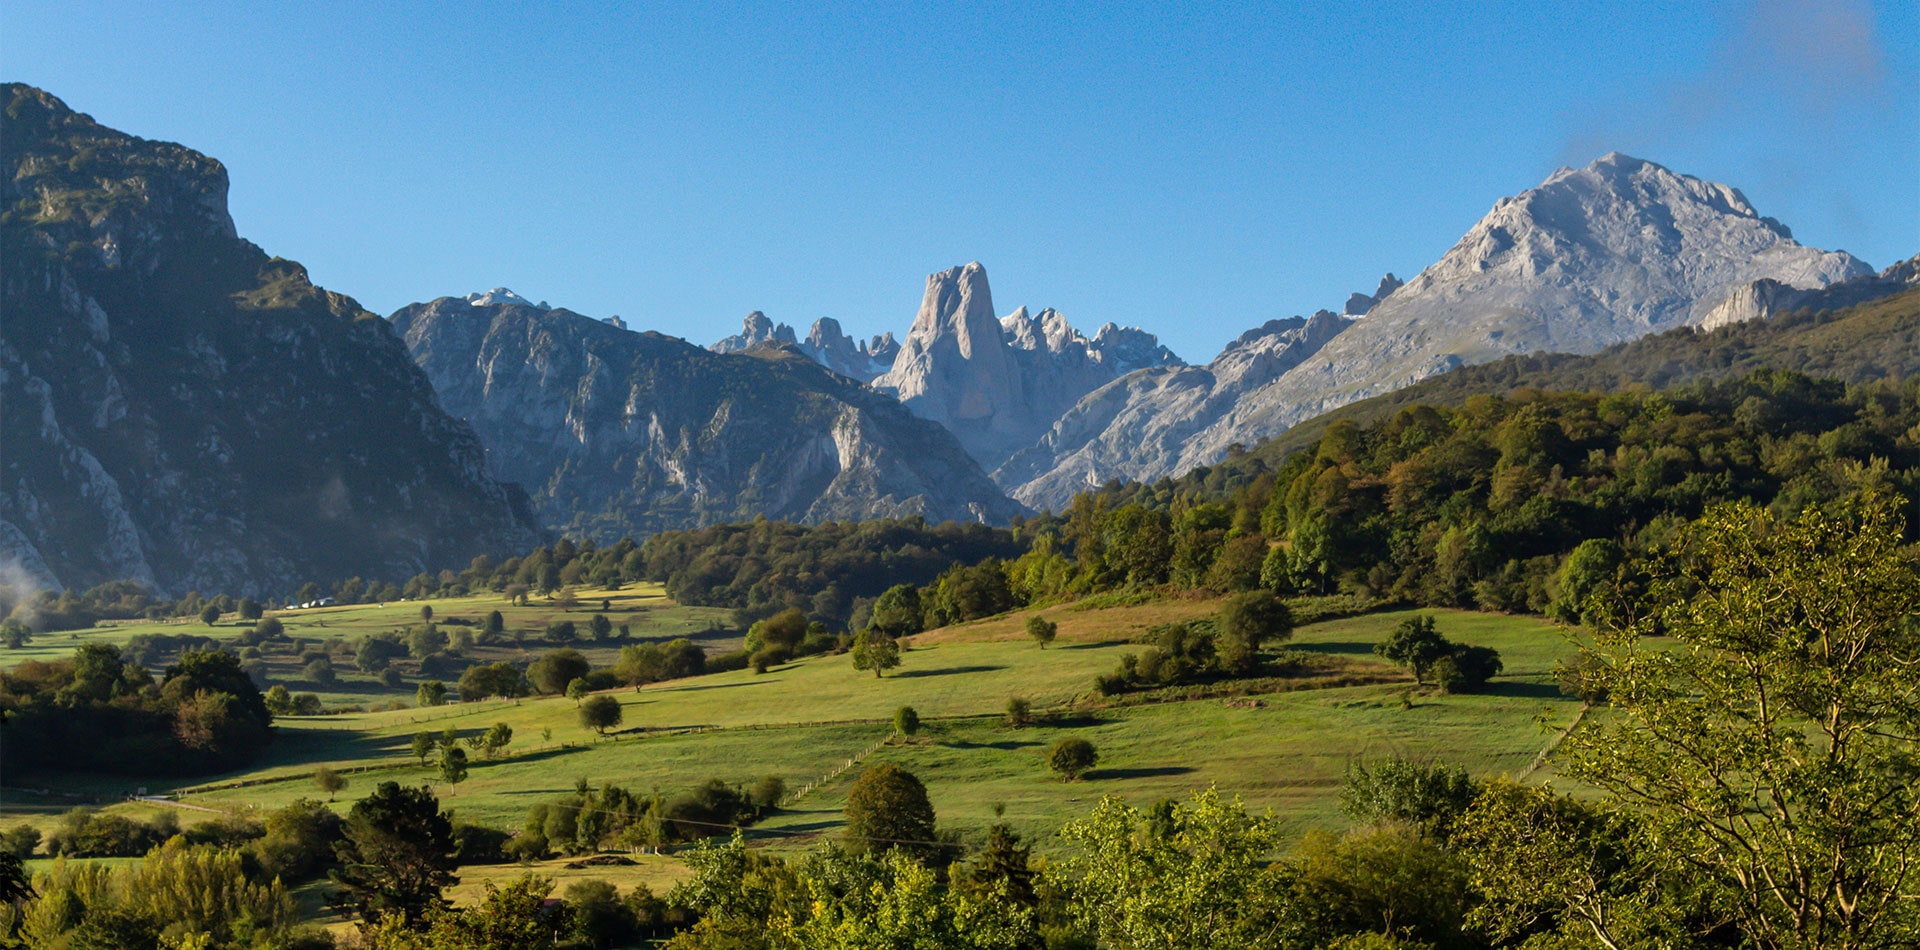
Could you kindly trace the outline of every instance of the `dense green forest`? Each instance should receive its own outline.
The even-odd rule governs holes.
[[[218,651],[187,651],[158,678],[141,666],[124,661],[118,649],[102,644],[85,644],[68,661],[25,661],[0,675],[0,714],[5,715],[5,767],[36,766],[124,775],[175,775],[234,768],[253,760],[269,743],[271,718],[262,694],[233,653]]]

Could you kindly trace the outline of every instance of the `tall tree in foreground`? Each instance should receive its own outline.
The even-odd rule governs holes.
[[[1266,862],[1283,838],[1279,826],[1271,817],[1249,815],[1239,801],[1224,801],[1211,788],[1159,814],[1148,814],[1108,795],[1088,817],[1069,823],[1060,834],[1078,852],[1048,868],[1047,876],[1065,889],[1079,923],[1105,947],[1168,950],[1190,947],[1249,950],[1279,946],[1279,871]]]
[[[1790,523],[1747,503],[1717,508],[1689,527],[1668,554],[1653,564],[1643,608],[1605,606],[1589,675],[1610,697],[1615,712],[1569,737],[1562,747],[1568,775],[1606,790],[1612,806],[1643,815],[1653,871],[1697,881],[1722,896],[1723,911],[1757,946],[1843,948],[1910,946],[1920,937],[1920,781],[1920,557],[1904,541],[1893,501],[1864,494],[1824,511],[1810,508]],[[1659,630],[1673,637],[1670,645],[1644,639]]]
[[[334,846],[339,866],[332,874],[333,880],[344,889],[344,898],[371,925],[393,916],[409,928],[419,927],[429,910],[449,906],[441,892],[456,882],[451,821],[439,809],[437,798],[426,788],[403,787],[394,782],[382,782],[373,794],[355,804],[346,819],[343,840]]]

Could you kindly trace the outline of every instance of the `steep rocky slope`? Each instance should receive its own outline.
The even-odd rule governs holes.
[[[601,539],[756,517],[804,521],[921,515],[929,519],[1004,522],[1022,510],[1002,494],[948,432],[907,412],[899,403],[813,362],[791,343],[763,343],[736,354],[719,354],[658,333],[633,333],[563,309],[442,298],[402,309],[390,318],[416,360],[432,379],[444,406],[478,430],[496,474],[529,488],[545,525]]]
[[[1323,310],[1311,316],[1273,320],[1240,336],[1206,366],[1178,366],[1135,372],[1098,388],[1069,408],[1035,444],[1012,455],[994,474],[995,481],[1011,489],[1015,498],[1030,506],[1060,509],[1077,492],[1118,479],[1139,481],[1180,470],[1185,445],[1211,422],[1230,412],[1246,394],[1266,385],[1320,349],[1352,323],[1351,319]]]
[[[14,83],[0,88],[7,105],[0,124],[0,257],[0,570],[41,586],[86,586],[113,579],[137,579],[161,590],[286,595],[302,582],[354,576],[401,579],[421,571],[463,566],[476,554],[519,549],[537,540],[524,494],[487,476],[480,446],[469,429],[440,410],[427,381],[385,323],[348,298],[314,287],[300,265],[271,257],[237,236],[226,206],[228,178],[220,162],[178,145],[143,140],[101,126],[42,91]]]
[[[1436,264],[1366,308],[1366,315],[1273,379],[1238,392],[1231,401],[1169,397],[1130,381],[1140,394],[1128,411],[1113,414],[1116,433],[1091,424],[1070,433],[1057,433],[999,478],[1015,497],[1033,505],[1056,506],[1088,478],[1158,478],[1217,460],[1234,444],[1251,445],[1337,406],[1397,389],[1450,369],[1515,353],[1551,352],[1588,353],[1651,333],[1702,322],[1755,281],[1769,279],[1794,288],[1815,288],[1871,273],[1865,264],[1843,252],[1827,252],[1797,244],[1781,223],[1759,215],[1737,189],[1679,174],[1614,152],[1579,170],[1561,169],[1536,188],[1500,202]],[[1127,447],[1141,430],[1182,434],[1142,460],[1132,459]]]
[[[875,389],[896,396],[916,414],[948,427],[984,466],[995,467],[1045,433],[1050,425],[1086,394],[1119,377],[1142,368],[1180,365],[1178,358],[1145,331],[1106,324],[1092,339],[1074,330],[1062,315],[1050,309],[1033,316],[1023,307],[1004,319],[996,319],[985,268],[977,262],[929,275],[921,307],[889,371],[872,382]]]

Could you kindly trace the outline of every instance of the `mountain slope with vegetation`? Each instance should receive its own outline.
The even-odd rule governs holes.
[[[353,576],[401,577],[462,564],[483,552],[529,546],[536,538],[523,494],[490,478],[473,432],[438,408],[428,382],[384,323],[348,298],[314,286],[299,264],[275,258],[237,236],[226,207],[227,175],[219,161],[177,145],[140,139],[99,125],[43,91],[15,83],[0,89],[6,104],[0,127],[0,252],[6,260],[0,307],[0,566],[23,573],[29,586],[56,588],[130,579],[175,595],[193,589],[283,596],[305,581]]]
[[[1860,304],[1852,300],[1854,280],[1805,296],[1801,309],[1709,330],[1684,327],[1611,347],[1596,354],[1531,354],[1458,369],[1390,393],[1356,402],[1311,419],[1245,453],[1269,465],[1317,441],[1328,426],[1343,420],[1365,424],[1414,404],[1458,405],[1477,395],[1500,395],[1523,389],[1607,392],[1630,388],[1657,388],[1725,379],[1763,369],[1781,369],[1853,384],[1920,374],[1920,288],[1915,288],[1913,260],[1889,268],[1875,279],[1884,295]]]

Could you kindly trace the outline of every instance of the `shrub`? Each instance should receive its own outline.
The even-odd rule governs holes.
[[[1076,737],[1070,737],[1061,740],[1054,745],[1048,754],[1048,766],[1054,772],[1063,776],[1064,781],[1072,782],[1094,767],[1098,761],[1098,752],[1090,741]]]
[[[1006,707],[1006,722],[1008,726],[1015,728],[1021,728],[1033,722],[1029,703],[1025,698],[1013,697],[1008,700]]]
[[[337,678],[336,674],[329,658],[323,654],[308,662],[302,671],[305,679],[318,685],[325,686],[335,683]]]
[[[751,660],[750,654],[743,650],[739,650],[717,655],[707,660],[705,672],[728,672],[741,670],[749,667]]]
[[[893,720],[895,731],[902,736],[913,736],[919,731],[920,721],[916,710],[910,706],[901,706],[894,715]]]
[[[547,838],[541,833],[524,831],[506,840],[501,846],[500,850],[505,858],[525,864],[541,860],[548,854],[550,847]]]
[[[749,664],[754,673],[761,674],[786,661],[789,657],[786,648],[777,646],[762,647],[753,653],[749,660]]]
[[[1504,668],[1498,652],[1491,648],[1476,646],[1458,646],[1453,653],[1437,662],[1433,670],[1435,682],[1446,693],[1475,692],[1483,688],[1489,680]]]
[[[1394,757],[1373,768],[1360,761],[1348,766],[1340,796],[1340,808],[1346,816],[1358,823],[1371,824],[1387,821],[1405,822],[1442,834],[1472,803],[1480,787],[1459,767],[1421,763]]]
[[[750,798],[755,806],[763,810],[771,810],[777,807],[785,793],[786,787],[784,780],[778,775],[768,775],[756,782],[750,793]]]

